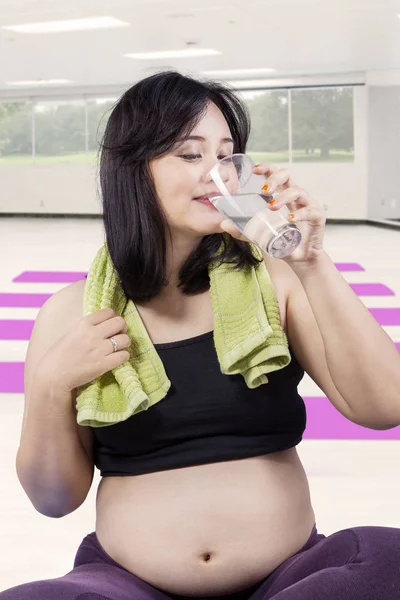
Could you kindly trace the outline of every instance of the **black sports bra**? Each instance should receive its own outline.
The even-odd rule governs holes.
[[[304,375],[304,371],[297,361],[290,347],[292,360],[288,366],[268,374],[268,383],[253,389],[248,388],[242,375],[225,375],[221,373],[211,331],[189,339],[174,342],[155,345],[172,385],[166,397],[146,411],[141,412],[118,424],[93,429],[95,440],[95,463],[103,476],[127,476],[216,462],[234,460],[285,450],[296,445],[301,441],[306,423],[305,405],[296,388]]]

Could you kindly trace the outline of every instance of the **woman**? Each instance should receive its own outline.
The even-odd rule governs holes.
[[[388,428],[400,424],[400,361],[395,346],[341,277],[323,248],[325,218],[322,206],[294,183],[287,171],[261,164],[254,171],[265,174],[269,192],[280,193],[271,211],[287,204],[303,235],[302,244],[286,260],[264,258],[279,302],[282,326],[288,337],[292,359],[289,365],[270,376],[268,385],[249,390],[240,376],[225,376],[219,370],[212,339],[213,321],[207,265],[226,236],[225,257],[244,269],[257,264],[247,240],[203,198],[212,191],[208,173],[217,160],[233,153],[244,153],[249,133],[248,112],[231,90],[215,83],[203,83],[170,71],[139,81],[121,97],[110,115],[104,137],[100,167],[106,241],[126,295],[133,300],[173,385],[161,403],[116,425],[94,429],[76,425],[76,389],[127,360],[131,343],[124,320],[108,308],[82,317],[84,281],[70,285],[51,297],[39,312],[27,354],[25,378],[26,402],[17,466],[20,481],[36,509],[49,517],[61,517],[81,506],[90,488],[95,463],[103,476],[97,494],[96,531],[83,538],[72,572],[56,579],[25,584],[1,593],[0,600],[113,600],[218,597],[259,600],[304,600],[333,598],[337,600],[398,599],[400,582],[400,530],[380,527],[356,527],[326,537],[316,531],[307,478],[295,448],[305,428],[304,406],[296,388],[306,370],[345,418],[371,428]]]

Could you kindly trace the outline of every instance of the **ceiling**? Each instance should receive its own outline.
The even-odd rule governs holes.
[[[17,88],[6,85],[7,81],[41,79],[69,79],[76,86],[126,85],[156,70],[168,67],[195,74],[203,70],[238,68],[273,68],[277,70],[271,77],[400,69],[400,0],[132,0],[101,1],[95,0],[0,0],[0,91]],[[111,16],[130,23],[129,27],[105,30],[42,34],[23,34],[4,30],[3,26],[97,16]],[[220,51],[220,55],[189,59],[136,60],[123,57],[124,53],[185,48],[187,44],[201,48],[213,48]]]

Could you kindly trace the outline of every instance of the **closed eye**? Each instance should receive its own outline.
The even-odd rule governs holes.
[[[186,160],[191,161],[201,158],[201,155],[199,154],[183,154],[179,156]],[[227,156],[225,155],[220,155],[217,157],[219,161],[220,160],[221,160]]]
[[[179,155],[186,160],[190,160],[188,161],[199,159],[197,158],[201,158],[201,155],[197,154],[181,154],[183,155]]]

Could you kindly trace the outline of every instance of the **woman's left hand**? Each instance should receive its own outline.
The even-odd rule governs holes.
[[[264,163],[254,167],[253,172],[258,175],[263,174],[267,177],[265,183],[269,188],[262,188],[267,196],[277,193],[273,206],[269,201],[270,210],[279,210],[285,204],[290,212],[289,223],[295,223],[302,235],[302,241],[296,250],[288,256],[281,259],[288,263],[311,263],[323,252],[323,241],[326,218],[324,207],[310,196],[306,191],[295,184],[287,169],[279,169],[268,164]],[[225,231],[237,239],[249,242],[249,239],[242,235],[240,231],[234,226],[230,220],[226,220],[221,223],[221,229]]]

